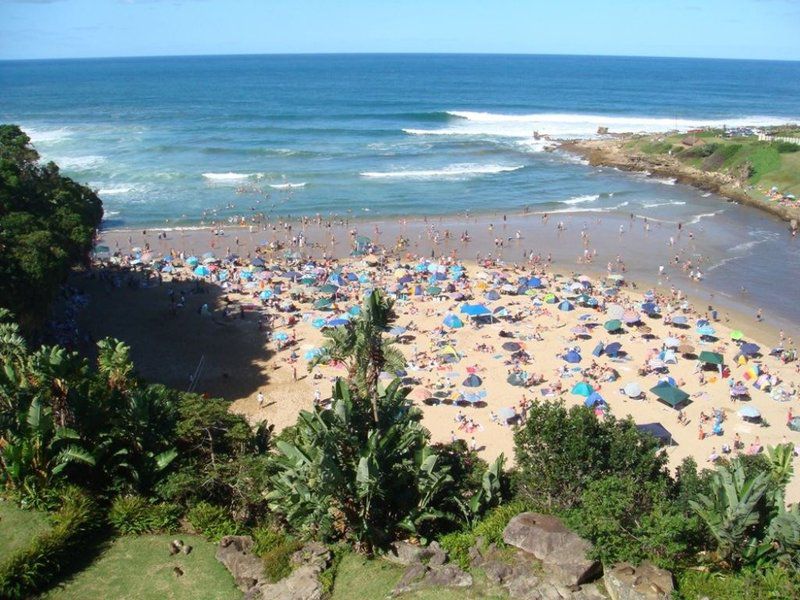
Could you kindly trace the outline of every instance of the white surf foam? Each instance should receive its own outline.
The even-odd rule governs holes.
[[[256,173],[233,173],[235,172],[217,173],[210,172],[208,173],[203,173],[202,176],[211,181],[227,182],[232,181],[238,181],[256,177],[258,177],[262,174]]]
[[[121,213],[118,211],[104,211],[104,216],[103,214],[104,219],[110,217],[118,216]]]
[[[290,183],[274,184],[270,184],[269,187],[273,189],[280,190],[286,190],[291,189],[302,188],[306,186],[306,182],[302,182],[296,183],[288,182]]]
[[[117,195],[125,194],[129,193],[133,191],[134,187],[129,185],[121,185],[117,186],[114,186],[103,188],[98,189],[97,192],[100,196]]]
[[[650,203],[642,204],[643,208],[652,208],[664,206],[669,206],[673,205],[676,206],[680,205],[684,205],[687,203],[684,201],[669,201],[667,202]]]
[[[614,206],[594,208],[577,206],[573,207],[548,211],[540,211],[533,214],[566,214],[589,213],[604,213],[616,211],[629,205],[627,201]]]
[[[692,218],[687,224],[695,224],[699,223],[702,219],[707,218],[711,218],[720,214],[725,211],[721,210],[708,213],[702,213]]]
[[[72,132],[66,128],[50,128],[52,129],[43,128],[23,127],[23,131],[28,135],[34,145],[39,144],[47,144],[60,142],[69,138]]]
[[[436,129],[403,129],[405,133],[412,135],[460,135],[532,138],[534,132],[561,139],[596,137],[599,127],[607,127],[610,132],[653,133],[675,130],[684,131],[696,128],[725,126],[732,127],[787,124],[799,120],[768,116],[749,116],[727,119],[681,119],[658,117],[615,116],[566,113],[510,114],[468,111],[447,111],[455,120],[445,127]]]
[[[475,177],[475,176],[496,174],[515,171],[524,168],[522,165],[509,166],[493,164],[487,165],[465,164],[449,165],[441,169],[421,170],[408,170],[377,172],[363,172],[359,174],[363,177],[377,179],[417,179],[456,178]]]
[[[593,195],[584,195],[571,198],[570,199],[561,201],[562,204],[573,205],[585,203],[593,202],[599,199],[600,195],[598,193]]]
[[[57,164],[62,170],[81,171],[90,170],[96,168],[106,162],[106,158],[99,155],[86,155],[84,156],[62,157],[47,157],[47,160],[51,160]]]
[[[677,181],[677,179],[673,178],[649,178],[649,180],[658,183],[665,185],[675,185]]]

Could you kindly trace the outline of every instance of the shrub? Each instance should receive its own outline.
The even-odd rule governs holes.
[[[288,535],[277,527],[273,525],[264,525],[255,529],[252,534],[254,541],[254,552],[264,560],[265,568],[265,573],[270,581],[275,582],[291,574],[292,570],[291,556],[302,547],[302,542]]]
[[[328,598],[331,596],[340,564],[345,557],[351,550],[349,546],[343,543],[339,543],[331,547],[332,557],[331,561],[328,567],[320,574],[319,579],[323,589],[323,597]]]
[[[470,567],[469,553],[469,549],[476,544],[476,535],[471,531],[449,533],[443,536],[439,540],[439,544],[448,554],[451,561],[457,563],[462,569],[466,569]]]
[[[200,502],[189,510],[187,514],[187,519],[191,523],[192,527],[200,533],[210,541],[217,542],[223,537],[227,535],[235,535],[240,533],[239,527],[224,508],[210,504],[206,502]]]
[[[775,147],[779,153],[792,153],[800,151],[800,145],[791,142],[779,141],[774,143]]]
[[[716,152],[721,145],[713,142],[700,145],[696,145],[688,148],[682,153],[682,157],[693,158],[705,158],[710,156]]]
[[[172,531],[178,528],[181,511],[180,507],[170,504],[155,504],[139,496],[121,496],[114,499],[108,517],[111,524],[119,533],[125,535],[164,531]]]
[[[71,561],[86,554],[86,547],[102,522],[100,511],[92,499],[80,491],[73,488],[66,491],[62,508],[54,515],[52,528],[34,539],[28,547],[15,553],[0,566],[0,598],[12,600],[30,597],[41,590],[60,573],[66,570]]]

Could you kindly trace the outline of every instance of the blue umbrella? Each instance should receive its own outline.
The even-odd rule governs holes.
[[[753,343],[744,343],[740,348],[740,353],[745,356],[753,356],[757,355],[760,351],[760,347]]]
[[[478,376],[474,374],[470,374],[462,383],[465,387],[479,387],[482,383],[482,379]]]
[[[326,324],[327,326],[332,327],[337,327],[341,326],[346,325],[349,323],[349,319],[339,318],[329,320]]]
[[[274,334],[273,338],[280,341],[284,341],[287,340],[289,336],[284,332],[279,332]]]
[[[564,300],[558,306],[559,310],[566,311],[570,311],[574,310],[574,305],[569,302],[570,301]]]
[[[714,328],[709,325],[704,325],[697,328],[697,333],[702,336],[714,336],[716,332]]]
[[[325,324],[325,319],[321,318],[315,318],[312,322],[312,326],[318,329],[324,326]]]
[[[567,363],[575,364],[580,362],[582,358],[578,352],[571,350],[564,355],[563,358]]]
[[[650,302],[646,302],[641,305],[641,307],[642,311],[649,315],[656,313],[657,313],[657,307],[654,303]]]
[[[463,323],[457,316],[453,314],[449,314],[443,319],[443,324],[451,328],[459,328],[463,327]]]
[[[490,290],[485,294],[485,298],[490,301],[494,301],[499,299],[500,298],[500,294],[495,290]]]
[[[272,297],[273,293],[272,291],[268,290],[264,290],[259,295],[262,300],[266,300]]]
[[[356,316],[360,314],[361,313],[361,309],[358,305],[351,307],[348,311],[351,315]]]
[[[622,344],[618,342],[612,342],[605,347],[605,352],[608,356],[612,357],[616,357],[621,349]]]
[[[591,408],[598,404],[604,406],[605,402],[601,395],[597,392],[592,392],[584,401],[585,406]]]
[[[685,316],[679,315],[677,316],[676,316],[671,319],[673,324],[680,325],[686,325],[688,322],[688,318]]]
[[[758,418],[762,415],[759,410],[753,406],[748,405],[741,408],[738,413],[741,417],[748,418]]]
[[[542,283],[541,279],[537,277],[532,277],[527,280],[527,286],[531,288],[537,288],[541,287]]]
[[[407,330],[405,327],[396,326],[389,330],[389,334],[395,336],[400,336],[404,334]]]
[[[206,276],[210,274],[210,273],[209,269],[204,266],[199,266],[194,269],[194,274],[198,276]]]
[[[461,306],[460,312],[469,316],[477,316],[491,314],[491,312],[485,305],[479,304],[465,304]]]
[[[263,259],[259,258],[254,258],[256,259],[251,260],[251,265],[254,266],[261,266],[261,267],[265,266],[265,263]]]
[[[198,258],[194,256],[190,256],[190,257],[186,259],[186,264],[192,267],[196,266],[199,262]]]

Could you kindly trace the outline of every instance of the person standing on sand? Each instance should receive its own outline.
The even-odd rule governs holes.
[[[260,390],[257,395],[257,399],[258,405],[259,408],[263,408],[264,402],[264,395]]]

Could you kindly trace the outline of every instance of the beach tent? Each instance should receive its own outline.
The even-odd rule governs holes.
[[[526,381],[524,377],[523,377],[521,373],[513,373],[507,377],[507,382],[513,386],[521,387],[525,387]]]
[[[263,290],[259,295],[259,296],[262,300],[266,300],[272,297],[274,293],[270,290]]]
[[[570,311],[574,310],[574,305],[568,301],[564,299],[558,306],[559,310],[566,311]]]
[[[468,387],[479,387],[483,382],[480,377],[473,373],[468,376],[462,383],[463,386]]]
[[[722,355],[718,353],[707,351],[702,351],[698,357],[698,361],[708,364],[712,364],[720,366],[724,365],[724,359]]]
[[[678,388],[670,385],[665,382],[661,382],[649,390],[656,395],[659,400],[675,409],[676,409],[691,402],[689,394]]]
[[[660,423],[649,423],[636,426],[638,431],[644,434],[649,434],[656,438],[663,445],[672,445],[673,442],[673,438],[670,432]]]
[[[515,352],[521,349],[521,347],[519,343],[515,342],[505,342],[502,346],[503,349],[507,351],[514,352]]]
[[[441,294],[442,290],[442,288],[438,286],[433,285],[429,285],[426,289],[427,294],[434,296]]]
[[[626,384],[623,391],[625,395],[631,398],[638,398],[642,393],[642,389],[638,382],[631,382]]]
[[[589,408],[592,408],[598,405],[602,406],[607,404],[599,393],[595,391],[585,398],[584,405]]]
[[[790,421],[789,421],[787,425],[789,429],[793,431],[800,432],[800,416],[796,416]]]
[[[204,266],[198,266],[193,271],[195,275],[200,276],[206,276],[210,274],[210,272],[208,268]]]
[[[666,364],[677,364],[677,358],[675,352],[671,349],[667,349],[660,354],[660,359]]]
[[[442,323],[446,326],[454,329],[463,327],[463,322],[459,318],[459,317],[454,314],[450,313],[451,314],[446,315]]]
[[[608,332],[612,332],[619,331],[622,327],[622,322],[618,319],[612,319],[604,322],[604,327]]]
[[[594,390],[592,386],[585,382],[579,382],[572,388],[571,393],[577,395],[588,397],[592,394]]]
[[[595,347],[592,352],[593,356],[600,357],[603,353],[605,350],[605,345],[601,342],[599,342]]]
[[[190,256],[190,257],[186,259],[186,264],[190,266],[191,267],[197,266],[199,264],[199,260],[198,258],[194,256]]]
[[[743,406],[738,412],[738,415],[743,418],[748,419],[758,419],[762,416],[759,410],[753,406]]]
[[[612,342],[605,347],[604,351],[608,356],[613,358],[617,357],[622,347],[622,344],[618,342]]]
[[[463,304],[460,309],[460,312],[469,316],[475,317],[479,316],[490,315],[492,314],[490,309],[484,305],[480,304]]]
[[[503,421],[508,422],[509,420],[516,419],[518,416],[515,409],[511,407],[503,407],[498,410],[498,415]]]
[[[704,325],[697,327],[697,333],[702,336],[710,337],[714,337],[716,333],[715,329],[709,325]]]
[[[563,354],[563,359],[568,363],[575,364],[580,362],[582,358],[580,354],[573,350],[571,350],[564,355]]]
[[[331,309],[333,302],[330,298],[322,298],[315,301],[313,305],[315,309],[320,310],[326,310]]]

